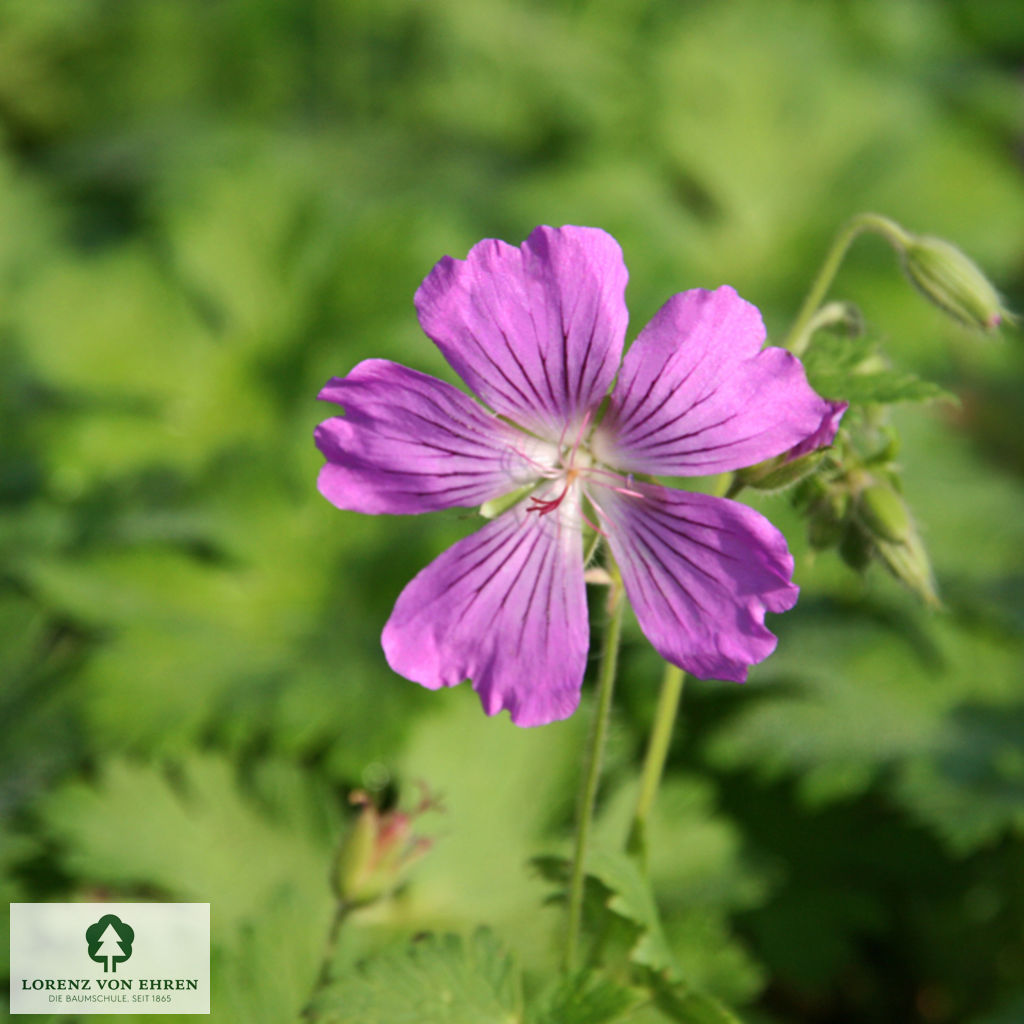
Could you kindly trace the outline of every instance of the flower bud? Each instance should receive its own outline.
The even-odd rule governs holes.
[[[910,236],[899,249],[904,270],[912,284],[930,301],[942,309],[949,315],[966,326],[987,330],[996,328],[1008,314],[996,290],[976,264],[951,243],[931,236]]]
[[[877,538],[898,543],[905,542],[912,532],[910,517],[905,504],[898,494],[889,486],[879,483],[868,485],[859,495],[857,505],[858,517],[868,532]]]
[[[425,854],[432,844],[431,840],[411,834],[412,821],[424,812],[438,806],[425,790],[421,802],[414,811],[407,813],[398,811],[380,812],[363,791],[351,793],[350,801],[361,808],[355,821],[342,840],[335,861],[333,883],[335,894],[340,902],[353,906],[363,906],[374,902],[391,892],[401,882],[411,866]]]
[[[934,606],[940,606],[933,571],[926,551],[915,530],[911,526],[911,532],[905,540],[898,543],[882,539],[875,539],[877,553],[890,573],[928,604]]]
[[[875,481],[864,487],[857,496],[854,507],[854,521],[849,524],[849,529],[856,529],[873,555],[884,564],[890,573],[927,603],[935,606],[939,603],[933,574],[929,558],[904,501],[894,488],[888,484]]]

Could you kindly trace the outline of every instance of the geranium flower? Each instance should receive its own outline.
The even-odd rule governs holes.
[[[792,557],[780,532],[755,510],[733,501],[662,486],[636,475],[700,476],[731,471],[785,452],[820,430],[831,409],[809,388],[800,361],[780,348],[761,348],[766,335],[759,312],[729,287],[676,294],[662,307],[621,359],[628,317],[624,297],[627,273],[617,241],[599,229],[538,227],[519,249],[493,239],[475,245],[465,261],[444,257],[415,293],[420,325],[486,409],[448,383],[389,361],[370,359],[327,384],[318,396],[345,410],[317,427],[316,443],[327,459],[317,482],[321,493],[339,508],[367,513],[418,513],[457,506],[475,506],[529,488],[513,506],[443,553],[405,586],[382,633],[384,653],[394,671],[433,690],[471,679],[488,715],[506,709],[519,726],[539,725],[570,716],[578,703],[590,643],[584,577],[584,531],[595,531],[610,548],[641,629],[662,657],[699,677],[744,681],[748,667],[770,655],[777,641],[764,625],[765,611],[783,612],[796,602]]]

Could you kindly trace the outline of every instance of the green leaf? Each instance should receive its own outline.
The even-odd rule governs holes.
[[[430,714],[422,717],[397,768],[401,777],[422,780],[442,797],[445,814],[436,847],[420,864],[405,899],[405,912],[416,915],[422,928],[471,928],[483,920],[494,926],[523,957],[526,969],[541,968],[547,960],[562,918],[537,914],[546,888],[526,867],[529,857],[551,837],[552,827],[568,809],[587,723],[585,713],[541,729],[523,730],[512,724],[506,716],[483,717],[477,695],[466,686],[430,695]]]
[[[627,987],[594,973],[580,973],[564,980],[551,991],[529,1015],[530,1024],[607,1024],[619,1020],[647,998],[642,990]]]
[[[95,783],[73,782],[57,790],[41,806],[48,836],[61,844],[64,866],[77,876],[108,885],[152,885],[182,898],[205,899],[216,893],[219,924],[229,924],[249,917],[255,905],[288,882],[299,885],[305,877],[316,877],[315,889],[326,891],[325,873],[331,846],[322,797],[297,770],[284,764],[264,763],[256,780],[260,790],[253,795],[245,793],[230,764],[220,757],[195,754],[161,766],[119,759],[102,764]]]
[[[833,399],[844,399],[855,404],[889,404],[901,402],[923,402],[941,399],[959,401],[954,394],[934,383],[923,379],[910,372],[890,368],[878,354],[877,346],[828,334],[817,335],[803,358],[809,381],[818,393]]]
[[[961,706],[946,718],[937,742],[937,756],[933,759],[918,759],[905,766],[897,783],[897,791],[915,817],[936,829],[950,848],[960,856],[996,840],[1009,830],[1024,832],[1024,704],[1015,702],[996,706],[980,704]]]
[[[624,853],[605,850],[594,850],[588,859],[589,875],[597,879],[609,892],[607,906],[609,910],[632,923],[638,929],[639,935],[630,953],[631,962],[642,969],[641,975],[658,1008],[669,1020],[690,1024],[738,1024],[737,1019],[714,997],[693,988],[683,981],[680,969],[666,938],[650,882],[636,861]]]
[[[740,1020],[716,998],[679,983],[671,984],[663,978],[651,975],[649,983],[655,1004],[668,1020],[682,1024],[741,1024]]]
[[[408,945],[403,951],[371,958],[351,973],[335,979],[313,1004],[314,1018],[324,1024],[521,1024],[524,1020],[519,970],[491,933],[481,928],[468,942],[455,935],[429,935]]]
[[[599,880],[611,892],[607,902],[608,909],[636,925],[640,934],[631,952],[631,960],[637,964],[678,977],[679,970],[665,937],[650,883],[634,859],[623,853],[615,853],[605,850],[594,850],[588,859],[588,873]]]
[[[134,894],[141,891],[187,901],[212,902],[212,952],[217,976],[236,980],[214,989],[214,1013],[219,1018],[265,1024],[294,1019],[311,993],[331,912],[326,870],[331,857],[330,815],[326,798],[297,768],[278,762],[258,763],[243,784],[231,766],[220,757],[194,755],[163,766],[114,759],[101,766],[95,783],[73,782],[55,791],[41,807],[45,836],[60,852],[61,867],[83,885]]]
[[[918,377],[910,372],[891,370],[870,372],[860,372],[830,379],[826,374],[822,379],[814,378],[813,386],[823,394],[841,398],[855,404],[890,404],[900,402],[924,402],[936,400],[957,401],[954,394],[934,383]]]

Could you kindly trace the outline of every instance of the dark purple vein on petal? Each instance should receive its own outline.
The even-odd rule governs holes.
[[[658,552],[653,549],[646,536],[635,532],[636,539],[642,544],[649,555],[655,561],[666,577],[674,581],[681,592],[702,614],[707,614],[706,610],[685,585],[670,569],[662,559]],[[655,574],[651,572],[649,564],[645,561],[645,565],[648,569],[651,580],[665,599],[668,607],[672,609],[672,602],[668,599]]]
[[[653,529],[646,522],[640,527],[648,544],[651,548],[650,539],[656,541],[661,548],[683,561],[692,569],[704,576],[717,586],[721,586],[718,578],[682,551],[675,548],[656,530]],[[689,542],[696,543],[687,534],[672,530],[671,531]]]
[[[725,425],[736,418],[739,413],[731,413],[720,420],[710,424],[706,424],[694,430],[685,433],[673,434],[669,437],[657,440],[647,441],[648,438],[654,437],[666,431],[675,423],[689,414],[693,410],[689,409],[664,425],[659,425],[640,437],[636,437],[629,434],[624,435],[624,442],[632,448],[639,447],[646,450],[694,438]]]
[[[519,636],[519,648],[523,648],[525,633],[537,591],[544,579],[550,579],[552,574],[549,565],[553,556],[553,549],[550,543],[542,552],[540,564],[536,566],[536,570],[527,603],[520,621]],[[537,543],[541,541],[543,535],[539,532]],[[530,558],[536,548],[536,543],[530,553]]]

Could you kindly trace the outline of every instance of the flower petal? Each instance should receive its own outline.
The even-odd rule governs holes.
[[[537,227],[519,249],[489,238],[472,247],[465,261],[445,257],[432,270],[415,295],[420,324],[471,389],[492,408],[555,442],[603,398],[618,368],[628,318],[624,296],[627,274],[618,242],[600,229]]]
[[[821,421],[817,429],[787,453],[787,461],[791,461],[818,450],[831,445],[838,431],[841,419],[850,405],[845,401],[825,401],[826,408]]]
[[[507,709],[517,726],[541,725],[570,716],[578,704],[589,640],[584,582],[581,533],[568,497],[554,513],[542,515],[527,511],[525,501],[450,548],[418,574],[403,590],[383,631],[382,642],[388,662],[396,672],[431,689],[456,685],[469,677],[488,715]]]
[[[698,289],[673,296],[642,331],[626,355],[607,413],[594,437],[594,453],[601,460],[624,470],[669,475],[703,475],[735,470],[783,453],[817,430],[827,412],[827,404],[808,385],[800,360],[781,348],[760,349],[766,335],[759,311],[726,286],[713,291]]]
[[[627,594],[644,633],[662,657],[700,678],[745,680],[748,666],[764,659],[775,649],[776,639],[764,625],[765,611],[782,612],[794,606],[799,589],[790,582],[794,563],[782,534],[754,509],[725,499],[653,485],[635,484],[625,493],[605,487],[592,488],[607,528],[612,551],[620,568]]]
[[[539,466],[529,460],[542,443],[494,418],[467,396],[445,382],[386,360],[372,359],[358,364],[347,377],[331,379],[318,397],[344,406],[345,415],[326,420],[315,429],[316,444],[328,460],[317,479],[320,492],[337,507],[365,513],[416,513],[456,506],[475,506],[537,479]]]

